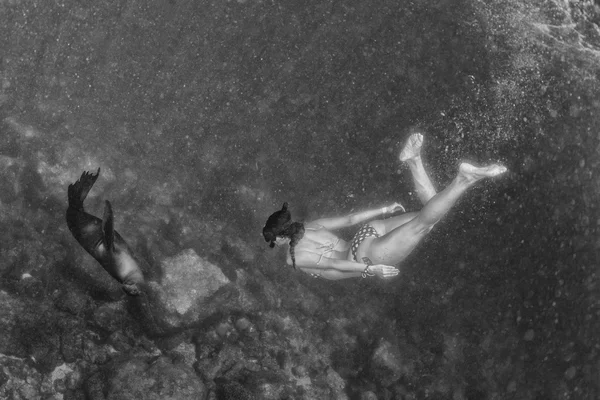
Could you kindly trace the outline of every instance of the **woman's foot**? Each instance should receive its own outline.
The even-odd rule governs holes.
[[[492,164],[487,166],[481,167],[477,167],[471,164],[463,162],[459,167],[459,175],[466,179],[469,183],[473,183],[481,179],[494,177],[502,174],[506,172],[507,168],[505,166],[498,164]]]
[[[415,133],[410,136],[407,141],[399,156],[400,161],[404,162],[406,161],[420,156],[423,139],[423,135],[419,133]]]

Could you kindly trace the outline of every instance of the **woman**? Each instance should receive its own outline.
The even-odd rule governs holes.
[[[381,278],[388,278],[398,275],[399,271],[394,265],[403,261],[434,226],[451,208],[465,191],[481,179],[497,176],[505,172],[507,168],[498,164],[493,164],[483,167],[476,167],[467,163],[462,163],[454,180],[440,194],[436,192],[424,168],[420,154],[423,140],[423,136],[417,133],[410,136],[399,156],[400,161],[406,162],[410,168],[419,198],[424,206],[419,212],[410,212],[384,219],[373,220],[362,226],[349,244],[331,232],[405,210],[398,202],[380,209],[360,212],[341,217],[320,219],[304,224],[292,221],[287,202],[281,209],[270,216],[263,230],[263,236],[271,247],[289,244],[289,253],[287,263],[314,276],[334,280],[357,277],[377,276]]]

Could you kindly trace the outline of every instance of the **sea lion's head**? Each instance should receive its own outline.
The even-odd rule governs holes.
[[[128,295],[132,296],[136,296],[140,295],[143,289],[145,282],[143,275],[140,270],[134,270],[128,274],[126,278],[122,281],[122,288],[124,292]]]

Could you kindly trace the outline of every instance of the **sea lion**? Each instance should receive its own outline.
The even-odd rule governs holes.
[[[100,167],[96,174],[84,171],[78,181],[68,186],[68,200],[69,204],[66,214],[67,225],[74,237],[85,250],[98,261],[109,274],[122,284],[122,288],[128,295],[135,296],[139,295],[144,281],[142,270],[132,251],[122,237],[114,228],[112,207],[109,201],[105,201],[104,215],[102,220],[84,211],[83,202],[99,175]]]

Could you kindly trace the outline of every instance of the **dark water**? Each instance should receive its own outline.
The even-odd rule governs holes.
[[[350,309],[375,300],[384,306],[371,310],[392,323],[385,335],[406,340],[433,359],[405,384],[420,398],[428,395],[424,388],[451,382],[462,389],[435,392],[458,398],[589,399],[598,396],[598,194],[598,60],[600,56],[598,12],[591,3],[515,2],[446,2],[431,4],[406,1],[345,2],[201,1],[102,1],[0,2],[0,116],[1,189],[3,285],[9,288],[9,277],[29,273],[41,277],[49,259],[60,260],[71,251],[63,221],[66,185],[86,169],[102,168],[103,176],[88,206],[100,216],[102,198],[110,196],[119,216],[119,228],[137,248],[146,248],[149,257],[169,256],[189,247],[226,268],[260,269],[281,292],[300,281],[319,297],[340,299]],[[408,172],[396,161],[400,144],[414,128],[426,132],[424,159],[439,189],[452,179],[460,160],[504,163],[510,171],[503,179],[486,182],[469,192],[402,266],[402,278],[383,284],[314,282],[299,273],[279,267],[284,255],[267,249],[259,233],[265,218],[287,200],[296,219],[307,220],[326,215],[337,215],[399,201],[412,210],[420,208]],[[61,281],[45,279],[48,294]],[[352,396],[359,392],[355,383],[347,392]],[[377,398],[387,398],[379,386]]]

